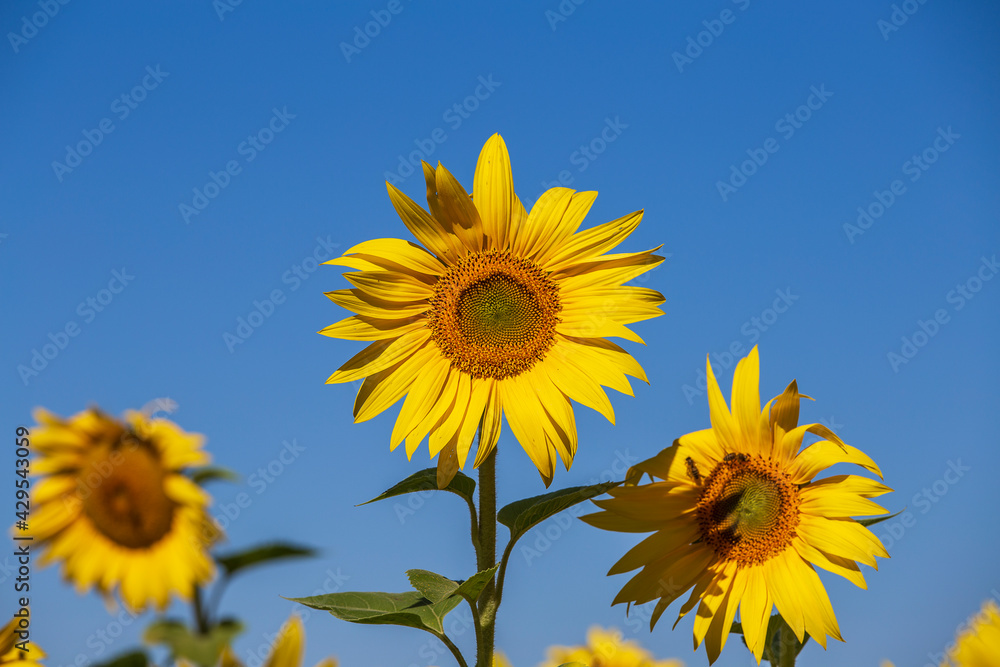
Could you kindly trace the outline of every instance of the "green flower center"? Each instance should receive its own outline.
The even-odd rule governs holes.
[[[750,565],[764,562],[785,549],[790,543],[799,521],[799,505],[798,490],[785,472],[769,459],[730,454],[722,460],[705,480],[696,512],[702,537],[723,560],[736,560],[742,565]]]
[[[753,471],[748,471],[729,480],[713,508],[713,517],[720,529],[730,530],[737,536],[756,536],[773,528],[779,516],[781,495],[779,487],[772,480]]]
[[[494,250],[471,254],[456,263],[440,278],[434,288],[428,319],[434,341],[452,366],[474,377],[502,379],[518,375],[528,370],[541,359],[553,344],[560,306],[558,286],[532,261]]]
[[[542,318],[542,312],[530,290],[511,276],[504,274],[496,274],[468,287],[462,292],[457,305],[457,323],[466,339],[480,345],[525,345],[538,335]]]

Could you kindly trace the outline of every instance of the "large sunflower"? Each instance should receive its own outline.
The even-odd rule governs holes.
[[[815,475],[837,463],[854,463],[882,477],[878,466],[863,452],[842,442],[832,431],[819,424],[797,425],[800,398],[795,381],[761,410],[758,392],[759,366],[756,346],[734,371],[731,413],[708,362],[708,395],[712,428],[687,434],[653,458],[635,466],[627,485],[611,491],[612,499],[595,501],[605,511],[583,517],[586,522],[609,531],[656,532],[634,547],[610,569],[610,575],[642,568],[623,588],[613,602],[641,604],[659,598],[651,618],[651,629],[668,606],[693,586],[692,594],[681,608],[678,620],[699,604],[694,623],[695,649],[704,640],[710,662],[714,662],[723,648],[738,607],[744,636],[759,664],[773,604],[802,642],[805,631],[825,648],[827,635],[842,640],[832,607],[814,566],[843,576],[860,587],[866,585],[856,561],[878,568],[874,556],[889,557],[879,540],[851,516],[883,514],[887,511],[869,499],[892,490],[864,476],[840,475],[814,481]],[[825,438],[799,451],[806,432]],[[650,474],[651,483],[640,485],[642,473]]]
[[[557,454],[569,468],[578,443],[572,400],[597,410],[613,422],[615,413],[601,385],[632,395],[626,375],[645,380],[643,369],[626,351],[602,337],[613,336],[643,342],[624,325],[658,316],[664,298],[651,288],[621,286],[664,261],[653,252],[604,254],[622,242],[640,223],[642,210],[585,231],[577,232],[597,193],[557,188],[545,192],[528,214],[514,192],[508,153],[501,136],[492,135],[479,156],[471,197],[446,168],[423,163],[430,214],[389,183],[388,194],[399,216],[424,247],[397,238],[365,241],[329,263],[357,270],[344,275],[355,288],[329,292],[331,301],[358,314],[325,328],[321,333],[336,338],[375,341],[329,377],[329,384],[363,379],[354,407],[355,422],[370,419],[406,396],[391,436],[393,450],[405,440],[408,457],[427,436],[431,457],[441,453],[439,469],[447,480],[465,462],[478,427],[481,437],[474,465],[479,466],[493,450],[500,433],[501,413],[548,485],[553,476]]]
[[[32,485],[29,533],[43,545],[42,565],[61,560],[63,575],[82,593],[95,586],[105,595],[119,586],[121,597],[128,607],[139,612],[151,603],[161,610],[167,606],[172,592],[189,599],[196,585],[212,579],[214,566],[206,548],[219,536],[206,511],[210,498],[182,472],[185,467],[208,464],[210,456],[201,449],[203,436],[185,432],[167,419],[148,419],[140,412],[128,412],[122,422],[92,408],[66,420],[39,408],[34,414],[39,425],[30,432],[30,443],[37,456],[30,463],[32,475],[43,477]]]

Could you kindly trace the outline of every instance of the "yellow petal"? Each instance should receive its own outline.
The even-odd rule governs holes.
[[[344,277],[356,287],[377,298],[388,301],[405,302],[428,299],[435,293],[430,285],[404,273],[384,271],[367,271],[359,273],[345,273]]]
[[[768,591],[778,611],[793,631],[800,642],[804,640],[805,623],[802,606],[799,602],[799,598],[802,594],[798,586],[797,578],[793,576],[788,561],[790,556],[801,560],[793,550],[787,548],[785,551],[767,561],[762,565],[764,577]]]
[[[380,266],[384,269],[394,271],[404,270],[408,272],[424,274],[430,276],[437,276],[445,273],[445,267],[438,259],[421,247],[406,240],[390,238],[368,240],[356,245],[346,251],[343,255],[356,255]]]
[[[471,380],[471,391],[468,408],[458,433],[457,452],[461,466],[464,467],[472,443],[483,419],[485,410],[493,391],[494,380],[475,379]],[[496,442],[496,440],[492,433],[484,439],[493,438],[492,442],[489,446],[491,451]],[[499,436],[499,422],[495,436]]]
[[[318,333],[330,337],[350,340],[369,341],[391,338],[396,338],[404,334],[426,326],[426,321],[423,315],[402,319],[379,319],[359,315],[350,317],[322,329]]]
[[[649,251],[601,256],[601,258],[573,265],[552,273],[550,277],[558,282],[562,291],[568,293],[580,289],[618,286],[660,265],[666,258],[653,254],[658,248]]]
[[[815,570],[797,554],[793,548],[786,551],[789,568],[799,593],[797,601],[802,610],[806,631],[826,650],[826,635],[842,641],[838,625],[828,596]]]
[[[297,614],[293,614],[283,626],[264,667],[297,667],[301,666],[304,650],[305,634],[301,619]]]
[[[565,187],[551,188],[542,194],[529,213],[525,224],[513,240],[511,246],[512,250],[516,255],[536,260],[539,253],[550,241],[549,235],[558,225],[569,205],[574,191]]]
[[[548,268],[551,257],[560,250],[566,240],[576,233],[590,209],[598,194],[596,191],[574,192],[567,208],[558,221],[552,221],[552,228],[547,232],[548,241],[541,245],[535,260],[542,266]]]
[[[612,566],[608,573],[609,576],[630,571],[658,559],[662,554],[671,552],[695,540],[699,532],[699,527],[696,521],[689,517],[683,517],[665,521],[657,532],[642,541],[630,550]]]
[[[359,289],[344,289],[324,293],[328,298],[339,306],[364,316],[385,319],[398,319],[417,316],[428,311],[430,307],[428,302],[423,299],[413,302],[386,301],[373,296]]]
[[[755,452],[746,452],[740,434],[738,425],[730,412],[711,367],[710,358],[706,357],[707,389],[712,427],[715,432],[718,443],[726,452],[741,453],[757,453]]]
[[[354,408],[354,423],[361,423],[379,414],[394,404],[406,394],[418,374],[426,368],[440,354],[434,346],[425,346],[391,367],[384,369],[365,378],[356,398]]]
[[[550,378],[559,390],[573,400],[597,411],[604,415],[613,425],[614,421],[614,410],[605,393],[597,383],[581,369],[574,361],[566,348],[561,349],[558,341],[543,362]]]
[[[524,386],[520,377],[513,377],[498,383],[504,408],[504,414],[513,434],[545,480],[551,480],[554,474],[555,460],[556,453],[546,438],[546,431],[542,422],[549,422],[548,416],[534,391]]]
[[[766,632],[770,617],[773,604],[764,579],[762,567],[758,566],[750,566],[745,570],[746,586],[740,608],[741,624],[748,647],[754,655],[759,666],[763,651],[768,638]]]
[[[745,569],[737,568],[718,610],[710,624],[705,638],[706,650],[710,664],[714,663],[725,646],[741,598],[745,589],[747,579]]]
[[[866,583],[858,565],[852,560],[826,553],[812,546],[805,539],[797,538],[792,542],[794,547],[800,556],[813,564],[833,573],[844,577],[862,589],[867,589]]]
[[[508,239],[507,235],[511,219],[519,206],[513,188],[511,167],[507,148],[500,134],[495,134],[487,140],[480,154],[474,175],[473,194],[473,202],[478,210],[486,237],[492,241],[492,248],[503,249],[507,247]]]
[[[450,227],[451,232],[459,238],[466,249],[476,252],[483,248],[483,226],[478,212],[468,194],[463,187],[446,168],[439,163],[436,172],[437,198],[437,210],[432,208],[436,218],[445,220]]]
[[[742,437],[749,445],[748,453],[756,453],[760,452],[759,433],[759,422],[761,413],[759,391],[759,360],[757,346],[754,346],[750,353],[738,362],[734,375],[732,393],[732,413],[736,420]]]
[[[431,332],[425,329],[418,329],[399,338],[375,341],[342,365],[326,382],[329,384],[347,382],[366,377],[391,366],[410,355],[422,346],[430,338]]]
[[[453,403],[441,425],[433,430],[429,436],[428,443],[430,456],[433,457],[445,447],[450,445],[457,464],[457,440],[456,435],[464,422],[471,395],[471,387],[472,377],[464,373],[458,372],[453,374],[452,390],[446,387],[445,392],[453,391]],[[442,467],[439,461],[439,472]]]
[[[477,469],[488,457],[492,453],[501,432],[501,417],[503,413],[504,406],[499,382],[491,381],[488,385],[488,393],[482,418],[480,424],[480,440],[474,464]]]
[[[387,183],[387,189],[392,203],[398,214],[406,226],[423,245],[436,255],[447,263],[455,260],[460,257],[459,250],[460,245],[457,239],[452,235],[448,234],[434,218],[411,199],[392,185]]]
[[[717,613],[726,613],[723,604],[733,583],[734,576],[738,567],[736,561],[728,561],[719,564],[716,577],[708,587],[702,596],[694,621],[694,647],[697,648],[705,638]]]
[[[883,478],[881,471],[874,461],[860,450],[849,445],[842,447],[825,439],[812,444],[799,453],[792,463],[788,471],[792,482],[796,484],[802,484],[810,481],[820,472],[837,463],[855,463]]]
[[[832,555],[860,562],[877,569],[876,557],[889,557],[879,540],[868,529],[851,519],[831,519],[808,514],[802,514],[796,532],[812,546]]]
[[[459,465],[456,448],[456,444],[452,443],[440,450],[440,454],[438,458],[436,477],[437,489],[445,489],[451,482],[459,470]]]
[[[609,222],[575,234],[560,246],[558,250],[548,262],[546,268],[552,271],[558,271],[579,263],[589,261],[599,257],[604,253],[614,248],[627,238],[640,224],[643,214],[640,210]]]
[[[786,433],[792,430],[798,425],[800,400],[801,396],[798,392],[797,388],[797,384],[794,379],[784,391],[782,394],[774,399],[770,414],[770,421],[772,425],[779,424]]]
[[[412,384],[395,423],[391,436],[390,447],[393,450],[416,429],[427,415],[437,404],[437,400],[440,395],[448,376],[449,368],[447,361],[440,357],[434,360],[418,375]],[[411,458],[417,443],[411,448],[409,441],[407,447],[407,457]]]

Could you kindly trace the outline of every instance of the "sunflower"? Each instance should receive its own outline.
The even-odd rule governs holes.
[[[0,667],[42,667],[41,661],[47,656],[38,646],[31,642],[22,639],[17,633],[19,625],[19,618],[12,618],[12,620],[0,629]]]
[[[656,660],[649,651],[643,648],[635,640],[624,640],[621,631],[614,629],[606,630],[596,626],[589,628],[586,646],[567,647],[563,646],[553,646],[548,651],[548,659],[538,667],[555,667],[574,662],[593,667],[683,667],[683,663],[677,660]]]
[[[642,210],[582,232],[578,230],[597,193],[558,188],[546,191],[528,214],[513,190],[508,152],[500,135],[492,135],[482,150],[475,172],[471,197],[445,167],[423,164],[430,214],[387,182],[388,194],[400,218],[423,246],[399,239],[373,239],[350,248],[343,257],[326,262],[356,270],[344,275],[354,287],[326,293],[333,302],[357,314],[321,330],[326,336],[373,342],[327,379],[328,384],[364,379],[354,405],[355,422],[367,421],[406,396],[391,436],[392,450],[405,441],[408,458],[427,437],[431,458],[439,454],[439,483],[464,465],[477,429],[481,435],[474,466],[478,467],[493,451],[501,430],[501,414],[547,484],[552,481],[557,455],[569,469],[578,443],[572,400],[595,409],[613,423],[615,413],[601,385],[632,395],[627,375],[646,381],[642,368],[625,350],[603,337],[610,336],[643,342],[625,325],[661,315],[662,294],[647,288],[621,285],[659,265],[664,259],[653,252],[607,254],[633,232],[642,218]]]
[[[625,585],[613,602],[641,604],[659,598],[651,618],[651,629],[668,606],[693,586],[693,591],[680,610],[678,620],[699,604],[694,623],[694,648],[704,640],[710,662],[714,662],[724,646],[738,607],[744,636],[759,664],[763,652],[772,604],[802,642],[807,633],[825,648],[827,635],[842,641],[832,606],[814,567],[838,574],[864,589],[866,585],[856,561],[877,568],[875,556],[889,557],[879,540],[851,516],[883,514],[887,511],[869,499],[892,490],[866,477],[845,474],[814,481],[816,474],[837,463],[854,463],[882,477],[879,469],[867,455],[843,442],[831,430],[819,424],[797,425],[800,398],[795,381],[761,410],[758,394],[759,367],[757,347],[736,366],[730,413],[709,362],[707,366],[708,395],[712,428],[688,434],[654,457],[634,467],[626,486],[611,491],[612,499],[595,501],[604,511],[582,518],[598,528],[626,532],[656,532],[634,547],[611,568],[609,575],[643,568]],[[825,438],[800,451],[806,432]],[[643,472],[654,481],[640,485]]]
[[[991,599],[984,603],[978,615],[972,619],[968,626],[958,633],[954,647],[948,651],[948,656],[940,667],[995,667],[1000,664],[1000,607]]]
[[[40,563],[63,562],[62,573],[82,594],[94,586],[106,596],[116,587],[128,608],[140,612],[152,603],[161,610],[167,606],[172,592],[188,600],[196,587],[214,576],[214,565],[206,550],[220,535],[205,510],[211,499],[182,472],[183,468],[208,464],[210,456],[201,449],[203,436],[185,432],[167,419],[147,419],[141,412],[127,412],[122,422],[92,408],[66,420],[39,408],[34,414],[39,426],[31,431],[30,442],[38,456],[30,463],[32,475],[43,477],[33,484],[29,532],[44,548]]]
[[[300,617],[293,613],[279,631],[273,641],[269,654],[262,667],[301,667],[303,659],[305,644],[305,634],[303,624]],[[227,647],[220,658],[218,667],[244,667],[231,649]],[[334,658],[328,657],[317,663],[316,667],[337,667],[338,663]],[[189,663],[183,661],[178,661],[178,667],[194,667]]]

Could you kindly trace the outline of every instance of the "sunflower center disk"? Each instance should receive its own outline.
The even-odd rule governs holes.
[[[433,339],[452,366],[475,377],[501,379],[518,375],[530,369],[551,348],[559,309],[558,288],[539,267],[529,260],[513,257],[509,252],[487,251],[468,256],[449,269],[436,283],[429,319]]]
[[[152,448],[146,444],[126,436],[117,445],[97,449],[79,475],[77,492],[83,501],[83,511],[98,531],[112,541],[124,547],[136,549],[152,546],[171,530],[175,504],[166,494],[164,488],[166,472]]]
[[[772,462],[761,458],[742,455],[721,461],[706,480],[696,512],[703,539],[723,560],[735,560],[742,566],[763,563],[784,550],[790,543],[799,520],[799,501],[797,489],[785,473]]]

